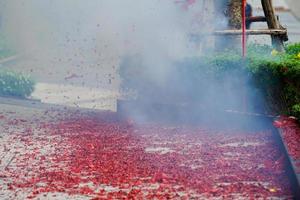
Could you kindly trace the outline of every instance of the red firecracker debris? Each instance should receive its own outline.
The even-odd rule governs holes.
[[[295,118],[287,117],[283,117],[283,116],[274,122],[274,124],[278,129],[279,127],[281,131],[280,131],[285,144],[286,144],[288,152],[292,159],[296,161],[296,160],[300,160],[300,128]]]
[[[31,122],[17,123],[18,127],[23,126],[26,132],[14,132],[9,144],[18,141],[18,152],[13,160],[6,170],[0,172],[0,176],[3,183],[7,183],[6,189],[17,194],[21,191],[30,191],[27,198],[38,198],[48,194],[63,193],[69,195],[81,195],[96,199],[205,199],[209,198],[224,199],[266,199],[291,197],[292,193],[288,177],[285,172],[285,156],[277,147],[271,131],[264,131],[260,132],[216,131],[200,127],[178,126],[153,124],[149,125],[138,125],[133,123],[119,122],[114,114],[106,113],[97,116],[90,114],[71,113],[63,119],[50,121],[33,121],[30,129],[25,125]],[[45,112],[51,116],[51,112]]]

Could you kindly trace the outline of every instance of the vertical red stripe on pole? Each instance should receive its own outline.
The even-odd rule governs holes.
[[[246,55],[246,8],[247,2],[246,0],[242,0],[242,55],[245,59]],[[246,89],[244,87],[243,102],[244,105],[242,106],[245,108],[243,108],[246,113],[247,109],[248,106]]]
[[[246,55],[246,8],[247,0],[242,0],[242,54],[244,58]]]

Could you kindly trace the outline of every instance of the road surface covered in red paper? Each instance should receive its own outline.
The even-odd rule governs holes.
[[[290,187],[289,180],[285,173],[285,158],[283,153],[279,151],[270,131],[252,133],[235,131],[215,131],[201,127],[150,124],[144,125],[132,125],[116,121],[113,113],[107,113],[97,114],[84,112],[66,111],[46,111],[38,110],[24,116],[17,111],[13,112],[3,109],[0,113],[0,121],[2,134],[1,141],[0,199],[48,199],[125,199],[129,198],[142,199],[200,199],[235,198],[291,198],[292,193]]]
[[[298,181],[300,181],[300,132],[300,128],[299,123],[297,123],[296,119],[282,116],[279,119],[274,122],[274,125],[280,129],[280,133],[287,149],[287,151],[294,166],[293,166],[296,173],[298,177]]]

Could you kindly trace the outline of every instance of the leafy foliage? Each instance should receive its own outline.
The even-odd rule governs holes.
[[[5,96],[11,96],[23,98],[28,97],[33,92],[35,83],[34,82],[30,77],[17,73],[9,71],[0,71],[0,95]]]
[[[229,87],[232,90],[243,90],[242,86],[252,84],[251,91],[247,91],[254,99],[261,94],[266,98],[264,110],[276,114],[283,114],[294,115],[300,119],[300,113],[299,109],[300,99],[300,44],[291,44],[286,46],[286,53],[278,53],[269,46],[252,44],[248,46],[248,53],[247,58],[242,58],[239,52],[232,50],[227,50],[212,56],[189,58],[178,62],[174,64],[173,69],[169,71],[169,76],[172,77],[167,80],[168,84],[173,86],[178,90],[189,91],[190,97],[197,101],[202,98],[196,94],[207,95],[202,92],[208,90],[209,84],[215,84],[213,89],[217,92],[221,93],[224,88],[224,84],[231,83]],[[147,82],[151,76],[147,72],[143,67],[142,62],[134,62],[133,66],[130,62],[125,64],[121,65],[120,74],[123,81],[123,87],[131,88],[143,96],[143,92],[148,89],[141,87],[145,81],[148,88],[154,87],[151,82]],[[162,93],[166,95],[166,90]],[[174,80],[173,84],[170,80]],[[228,76],[230,79],[228,82]]]
[[[294,115],[300,118],[299,112],[295,112],[295,108],[294,106],[300,103],[300,60],[297,56],[300,52],[300,44],[295,44],[286,46],[286,53],[278,54],[274,56],[265,57],[261,57],[258,55],[254,57],[249,57],[250,61],[248,65],[249,69],[252,71],[254,78],[257,82],[257,86],[261,88],[265,95],[268,101],[271,108],[279,113]]]
[[[250,45],[248,48],[248,55],[246,59],[241,58],[236,52],[231,51],[227,51],[221,54],[215,56],[212,60],[210,67],[217,69],[218,73],[224,74],[227,71],[232,71],[232,68],[239,68],[239,70],[244,71],[250,75],[255,85],[264,95],[267,101],[268,110],[280,114],[285,114],[294,115],[300,119],[299,102],[300,104],[300,43],[296,44],[290,44],[285,47],[286,51],[285,53],[278,53],[269,46],[263,45]],[[218,67],[222,65],[222,68]]]
[[[300,104],[295,104],[297,105],[294,105],[292,109],[294,109],[292,111],[294,115],[299,117],[300,115]],[[298,119],[299,119],[299,118],[298,117]]]
[[[294,44],[290,44],[286,46],[286,53],[290,55],[298,55],[300,52],[300,43],[296,43]]]

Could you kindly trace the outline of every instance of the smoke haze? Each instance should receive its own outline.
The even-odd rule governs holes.
[[[72,57],[75,59],[85,58],[86,59],[117,59],[121,56],[139,54],[143,56],[145,61],[151,66],[162,65],[168,61],[195,54],[195,50],[189,40],[188,35],[193,30],[199,30],[199,24],[193,23],[194,18],[201,8],[201,1],[191,6],[188,12],[184,10],[180,2],[176,3],[172,1],[155,0],[151,1],[145,0],[138,1],[134,0],[96,0],[92,1],[72,0],[28,0],[24,1],[16,0],[2,1],[2,28],[7,34],[14,45],[19,51],[28,53],[33,57]]]
[[[220,30],[226,26],[226,19],[212,12],[212,1],[204,0],[195,1],[195,3],[188,4],[184,1],[160,0],[93,0],[89,1],[79,0],[1,0],[2,28],[17,51],[26,55],[27,58],[35,61],[34,66],[40,71],[38,77],[43,76],[50,71],[53,76],[44,78],[40,81],[79,85],[119,91],[121,81],[118,72],[118,67],[123,64],[126,57],[137,58],[147,78],[139,87],[144,90],[145,98],[156,101],[176,101],[183,98],[192,98],[201,101],[209,107],[219,107],[224,110],[224,104],[231,105],[227,108],[240,108],[240,91],[233,91],[231,87],[238,84],[232,76],[222,77],[228,91],[224,91],[214,84],[215,80],[205,80],[201,86],[197,87],[189,82],[189,76],[183,77],[180,70],[174,72],[174,63],[187,58],[208,54],[213,46],[211,33],[217,26]],[[140,75],[136,73],[131,76],[135,78]],[[74,77],[78,79],[65,81]]]

